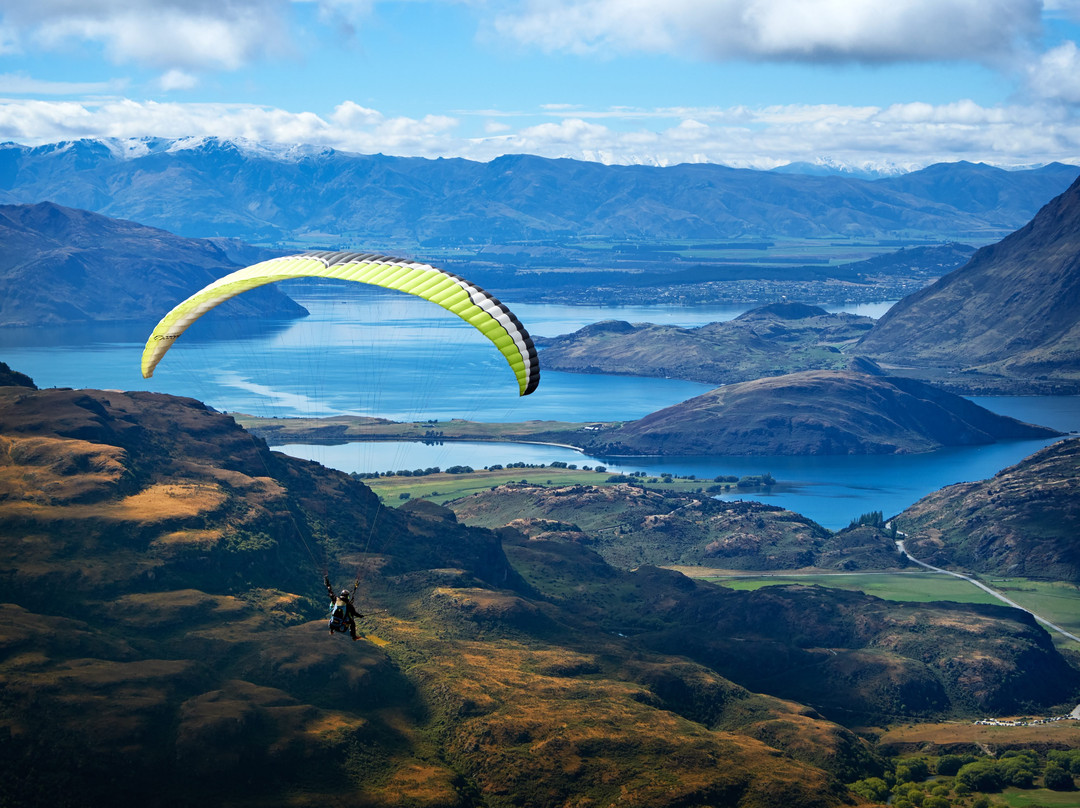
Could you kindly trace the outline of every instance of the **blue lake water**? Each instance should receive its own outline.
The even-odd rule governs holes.
[[[947,485],[984,479],[1037,451],[1052,441],[1020,441],[976,447],[948,449],[915,455],[799,457],[718,456],[673,458],[640,458],[589,456],[568,448],[526,444],[501,444],[456,442],[433,446],[402,442],[357,443],[334,446],[292,445],[275,447],[294,456],[311,459],[344,471],[380,471],[468,465],[474,468],[516,462],[547,464],[557,461],[593,466],[602,465],[612,472],[643,471],[654,476],[666,471],[678,475],[694,475],[711,485],[712,478],[719,475],[745,476],[770,472],[779,482],[770,489],[747,494],[735,492],[718,497],[727,500],[753,499],[802,513],[830,529],[840,529],[862,514],[879,510],[889,517],[897,514],[924,496]],[[1080,420],[1080,403],[1072,398],[1073,422]],[[994,400],[979,398],[979,403],[994,409]]]
[[[283,288],[310,311],[310,316],[297,320],[254,323],[221,316],[228,303],[195,324],[165,356],[152,378],[144,381],[139,371],[141,352],[154,323],[90,325],[59,328],[0,329],[0,360],[31,376],[39,386],[156,391],[196,397],[217,409],[269,417],[320,416],[342,414],[373,415],[398,420],[462,418],[490,422],[542,419],[581,421],[633,419],[708,391],[712,386],[676,380],[589,376],[543,371],[540,389],[531,396],[519,398],[514,378],[502,357],[482,335],[453,315],[417,298],[354,284],[321,285],[281,283]],[[533,335],[556,336],[604,319],[660,322],[690,327],[735,318],[745,307],[589,307],[513,304],[513,309]],[[889,303],[834,308],[873,315],[885,312]]]
[[[631,420],[707,391],[711,386],[680,381],[543,372],[539,391],[520,399],[511,371],[491,344],[457,318],[413,297],[363,289],[301,286],[288,289],[312,314],[300,320],[260,323],[231,321],[226,312],[195,325],[168,353],[151,380],[140,378],[140,354],[153,323],[0,330],[0,360],[31,376],[39,386],[158,391],[196,397],[219,410],[275,417],[359,414],[406,420],[462,418],[489,422],[551,419],[570,421]],[[709,457],[670,459],[589,458],[569,449],[533,445],[372,443],[335,447],[289,447],[289,452],[349,471],[381,471],[461,464],[477,467],[507,462],[603,464],[614,470],[693,474],[709,480],[719,474],[757,474],[768,470],[780,483],[769,493],[754,493],[753,498],[794,509],[835,530],[871,509],[895,514],[927,493],[950,483],[986,478],[1038,449],[1046,442],[1021,442],[911,456],[796,458]],[[533,335],[555,336],[605,318],[693,326],[737,317],[743,308],[592,307],[510,304]],[[1080,430],[1080,398],[977,398],[988,409],[1065,431]],[[830,307],[878,317],[890,303]]]

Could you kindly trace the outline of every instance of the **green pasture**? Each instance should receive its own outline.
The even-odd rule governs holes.
[[[604,485],[615,472],[545,466],[530,468],[506,468],[490,471],[479,469],[471,473],[455,474],[442,473],[413,477],[394,476],[363,479],[364,484],[370,487],[386,505],[397,505],[411,498],[424,498],[440,504],[474,493],[512,482],[526,482],[533,485],[565,486],[570,485]],[[715,485],[712,479],[672,478],[643,478],[644,485],[651,488],[689,492]]]
[[[1000,794],[989,795],[992,806],[1008,806],[1012,808],[1037,808],[1041,805],[1045,808],[1077,808],[1080,804],[1080,792],[1055,791],[1043,788],[1022,790],[1014,787],[1010,787]]]
[[[713,577],[706,579],[733,589],[755,590],[765,586],[785,584],[812,584],[859,591],[888,600],[919,602],[948,601],[967,603],[984,603],[1004,605],[990,594],[959,578],[930,572],[898,572],[894,573],[812,574],[800,575],[767,574]],[[1039,581],[1017,578],[990,577],[982,576],[980,581],[1043,618],[1074,634],[1080,635],[1080,587],[1067,582]],[[1077,645],[1052,631],[1055,642],[1072,646]]]
[[[612,473],[589,470],[545,467],[541,468],[516,468],[488,471],[481,469],[469,474],[453,474],[443,473],[414,477],[395,476],[363,479],[364,484],[370,487],[386,505],[397,505],[408,499],[423,498],[442,504],[449,501],[511,482],[526,482],[536,485],[571,485],[578,484],[595,485],[603,483]]]
[[[755,590],[770,585],[793,584],[817,585],[863,592],[883,599],[914,602],[950,601],[973,603],[1001,603],[997,599],[967,582],[957,578],[934,573],[910,572],[892,573],[852,573],[762,576],[746,577],[720,577],[707,579],[729,588],[744,590]]]
[[[1080,635],[1080,587],[1068,582],[1036,581],[1018,578],[1007,578],[984,576],[980,579],[987,585],[1003,594],[1033,612],[1074,634]],[[1079,798],[1076,805],[1080,806]]]

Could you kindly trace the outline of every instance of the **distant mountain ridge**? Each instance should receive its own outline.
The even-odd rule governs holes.
[[[0,326],[64,325],[83,322],[156,321],[180,301],[212,281],[238,268],[225,250],[251,257],[239,247],[180,237],[155,228],[45,202],[32,205],[0,206]],[[266,316],[298,317],[306,313],[303,308],[270,286],[225,304],[232,317]]]
[[[1012,171],[967,163],[942,164],[909,174],[870,181],[848,176],[817,176],[737,169],[711,164],[685,164],[668,167],[622,166],[522,155],[505,156],[488,162],[362,155],[298,147],[285,154],[263,146],[214,139],[132,142],[84,140],[31,147],[8,143],[0,147],[0,201],[16,204],[49,200],[151,225],[192,237],[227,236],[258,243],[307,238],[315,247],[354,242],[382,250],[397,245],[460,245],[593,237],[623,239],[735,238],[744,236],[941,238],[945,235],[1005,234],[1026,222],[1044,201],[1061,192],[1080,172],[1078,167],[1054,163],[1034,170]]]
[[[1044,206],[1028,224],[994,245],[979,249],[967,264],[893,306],[853,350],[901,373],[943,382],[952,388],[972,390],[1020,381],[1061,393],[1080,391],[1080,180]]]

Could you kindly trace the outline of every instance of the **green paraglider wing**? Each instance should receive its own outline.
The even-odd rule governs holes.
[[[192,323],[222,302],[251,289],[274,282],[303,277],[331,278],[365,283],[408,293],[440,305],[476,328],[495,344],[516,375],[520,396],[529,395],[539,383],[539,366],[533,341],[526,330],[510,310],[496,298],[461,277],[429,265],[380,255],[345,252],[306,252],[273,259],[238,270],[215,281],[174,307],[157,325],[148,339],[142,357],[142,376],[148,379],[167,351]]]

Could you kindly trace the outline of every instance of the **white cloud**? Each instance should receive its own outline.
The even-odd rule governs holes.
[[[920,124],[937,125],[970,126],[992,125],[1009,123],[1010,114],[1015,114],[1014,110],[997,107],[989,108],[983,107],[970,100],[962,100],[948,104],[936,105],[919,102],[891,105],[874,117],[879,123],[916,125]]]
[[[489,120],[475,119],[475,133],[464,132],[461,120],[450,116],[392,117],[350,101],[341,104],[328,116],[255,105],[158,103],[105,99],[97,102],[0,101],[0,139],[32,145],[76,138],[219,137],[290,146],[302,144],[365,153],[488,160],[507,153],[525,153],[614,163],[667,165],[684,162],[712,162],[742,167],[769,168],[789,162],[829,160],[850,165],[895,164],[908,168],[961,159],[1011,166],[1058,161],[1080,164],[1080,119],[1062,105],[983,107],[969,100],[943,105],[915,103],[883,107],[815,105],[647,110],[633,110],[621,121],[613,111],[583,112],[537,124],[544,112],[522,117],[503,116],[493,128]]]
[[[0,74],[0,93],[8,94],[59,95],[91,95],[117,92],[123,89],[126,84],[124,80],[115,80],[107,82],[58,82],[41,80],[17,73],[15,74]]]
[[[1026,76],[1028,89],[1038,97],[1057,100],[1072,104],[1080,104],[1080,50],[1074,42],[1068,41],[1042,55],[1038,61],[1029,65]]]
[[[1080,20],[1080,0],[1044,0],[1044,7],[1046,11],[1052,14],[1060,13],[1076,20]]]
[[[382,114],[376,110],[363,107],[351,101],[346,101],[335,108],[332,118],[334,123],[347,128],[361,128],[376,125],[383,120]]]
[[[160,77],[158,83],[162,90],[167,92],[177,90],[188,90],[192,89],[198,85],[198,78],[190,73],[177,69],[173,69],[168,71]]]
[[[166,70],[232,70],[259,56],[288,50],[290,41],[285,21],[289,6],[288,0],[231,0],[227,2],[212,0],[158,0],[152,3],[136,0],[0,0],[3,27],[22,48],[67,49],[74,43],[91,43],[101,46],[110,59],[118,63],[133,63]]]
[[[550,51],[625,53],[630,52],[689,54],[720,60],[732,59],[875,63],[968,60],[995,63],[1021,43],[1033,40],[1040,31],[1041,0],[776,0],[531,0],[499,14],[492,23],[498,35]]]

